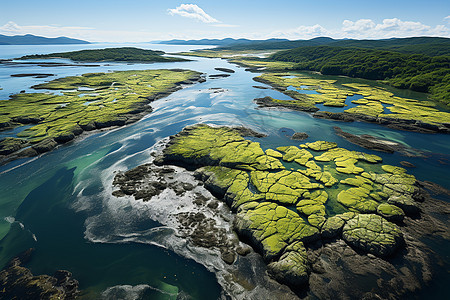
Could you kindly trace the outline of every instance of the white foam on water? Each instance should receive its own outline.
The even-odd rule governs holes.
[[[215,219],[217,227],[225,229],[231,239],[237,239],[232,229],[233,216],[226,206],[221,202],[218,210],[210,210],[205,206],[199,207],[192,203],[195,198],[194,192],[201,193],[207,197],[214,198],[209,193],[201,187],[197,187],[192,191],[187,191],[183,196],[177,196],[173,190],[167,189],[147,202],[137,201],[132,197],[125,197],[117,198],[110,195],[111,188],[105,186],[106,191],[103,195],[102,204],[103,208],[100,214],[91,217],[86,220],[85,238],[92,242],[103,243],[128,243],[132,242],[159,246],[171,250],[180,255],[193,260],[205,266],[209,271],[214,272],[219,283],[225,291],[235,299],[255,299],[271,295],[276,296],[279,285],[273,282],[267,284],[270,280],[265,273],[265,265],[258,254],[238,258],[238,262],[231,266],[222,261],[219,249],[208,249],[196,246],[179,232],[180,223],[175,214],[186,212],[201,212],[208,218]],[[239,273],[239,264],[247,264],[251,266],[247,279],[257,280],[262,284],[258,284],[249,292],[244,286],[234,280],[234,274]],[[175,167],[179,182],[194,183],[192,175],[180,168]],[[144,228],[148,220],[158,221],[162,226]]]
[[[13,224],[15,222],[15,218],[11,216],[8,216],[4,218],[5,221],[11,224]]]
[[[149,285],[143,284],[134,286],[128,285],[118,285],[110,287],[103,291],[101,295],[102,299],[112,299],[131,300],[135,300],[142,299],[146,290],[150,290],[155,291],[165,296],[174,297],[178,299],[177,295]]]

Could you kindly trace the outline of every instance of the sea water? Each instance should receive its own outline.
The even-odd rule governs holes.
[[[205,82],[189,86],[151,104],[154,111],[138,122],[121,128],[88,134],[39,157],[22,159],[0,166],[0,262],[2,266],[12,257],[31,247],[36,249],[28,265],[34,274],[51,274],[58,269],[69,269],[79,281],[86,298],[96,298],[103,293],[104,297],[121,294],[140,295],[143,291],[153,299],[175,299],[179,294],[196,299],[214,299],[220,297],[222,290],[213,269],[196,254],[166,247],[158,241],[172,236],[173,229],[160,223],[137,201],[118,200],[111,196],[112,182],[115,172],[133,168],[150,160],[150,149],[161,140],[182,130],[185,126],[199,123],[245,126],[267,134],[266,138],[258,139],[264,149],[287,145],[299,145],[298,141],[290,140],[280,128],[295,132],[306,132],[310,136],[305,142],[320,140],[337,142],[340,147],[380,155],[384,163],[398,165],[399,161],[406,160],[417,166],[407,171],[421,180],[430,180],[450,189],[448,170],[450,159],[450,136],[442,134],[425,134],[393,130],[379,125],[358,122],[346,123],[313,118],[309,113],[279,109],[258,108],[253,99],[268,96],[279,99],[289,99],[285,95],[272,89],[253,88],[253,77],[258,76],[224,60],[188,57],[193,60],[188,62],[141,64],[137,63],[95,63],[96,67],[77,66],[41,67],[30,65],[0,65],[0,100],[6,100],[11,95],[21,91],[36,92],[32,86],[52,79],[92,72],[170,68],[189,69],[209,74],[217,74],[216,67],[224,67],[237,71],[227,78],[209,79]],[[398,153],[390,154],[371,151],[352,144],[334,134],[334,125],[354,134],[369,134],[401,143],[407,147],[419,150],[424,155],[416,157],[405,157]],[[15,58],[26,54],[45,53],[132,45],[94,45],[37,46],[0,46],[0,58]],[[194,47],[141,44],[136,47],[173,52],[188,50]],[[50,73],[56,76],[46,78],[14,77],[9,75],[21,73]],[[444,256],[449,254],[445,243],[433,240],[428,243]],[[436,280],[434,290],[444,288],[443,280]],[[338,77],[328,77],[342,83],[354,80]],[[410,92],[390,89],[400,96]],[[111,236],[112,228],[120,232],[121,236]],[[411,97],[424,98],[423,94],[407,94]],[[8,131],[4,135],[13,136],[17,131]],[[365,83],[373,83],[363,80],[356,80]]]

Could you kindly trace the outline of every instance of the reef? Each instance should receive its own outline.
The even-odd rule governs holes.
[[[78,286],[78,281],[72,278],[72,274],[68,271],[60,270],[56,271],[53,276],[45,275],[34,276],[29,269],[22,266],[30,257],[32,249],[30,249],[10,261],[6,267],[0,273],[0,299],[68,299],[75,299],[79,293]]]
[[[53,76],[55,76],[55,74],[37,73],[24,73],[20,74],[12,74],[11,77],[26,77],[41,78],[45,78]]]
[[[228,77],[231,75],[229,74],[214,74],[207,76],[210,78],[223,78]]]
[[[446,223],[432,217],[432,215],[446,215],[449,210],[448,204],[432,200],[423,188],[425,184],[418,181],[401,167],[383,164],[379,156],[345,149],[332,142],[318,141],[264,150],[254,138],[263,136],[249,129],[198,124],[185,128],[179,133],[171,137],[154,162],[116,175],[114,185],[120,188],[112,194],[117,196],[132,195],[136,200],[152,201],[152,197],[167,187],[174,190],[176,194],[194,190],[194,186],[174,179],[170,165],[182,167],[194,172],[199,184],[225,203],[234,214],[233,227],[240,240],[252,246],[262,257],[266,264],[268,274],[278,282],[287,285],[300,296],[306,289],[309,294],[327,298],[336,293],[342,298],[356,292],[359,297],[397,297],[418,289],[432,278],[429,250],[419,239],[434,233],[447,239]],[[189,239],[197,246],[220,251],[222,259],[228,264],[234,264],[238,256],[248,254],[223,232],[215,227],[215,221],[200,213],[186,213],[178,214],[180,235]],[[370,290],[362,288],[355,292],[351,283],[340,280],[344,276],[358,280],[359,273],[377,277],[381,273],[387,276],[376,281],[377,288]],[[198,195],[193,202],[213,208],[217,207],[217,203]],[[394,266],[393,260],[404,267]],[[325,290],[322,285],[331,281]]]
[[[311,273],[311,263],[306,253],[317,243],[341,238],[350,247],[356,251],[372,255],[381,259],[397,255],[398,251],[406,246],[402,226],[405,217],[416,218],[420,216],[419,204],[424,198],[414,176],[407,174],[404,168],[382,164],[379,156],[339,148],[337,144],[323,141],[263,150],[259,144],[244,138],[238,131],[227,127],[216,127],[200,124],[188,127],[170,139],[162,155],[154,162],[159,165],[173,164],[196,171],[196,176],[212,194],[225,201],[235,215],[234,227],[240,239],[248,243],[262,255],[267,264],[269,272],[275,279],[296,289],[306,284]]]
[[[122,126],[136,121],[153,110],[148,104],[157,99],[164,97],[181,88],[182,84],[190,84],[204,80],[200,73],[187,70],[174,69],[169,70],[125,71],[106,73],[90,73],[79,76],[60,78],[33,87],[39,90],[59,90],[61,94],[43,93],[19,93],[0,103],[0,131],[26,125],[28,127],[13,137],[7,138],[0,141],[0,159],[3,163],[16,158],[37,155],[51,150],[59,144],[63,144],[72,140],[83,132],[115,126]]]
[[[367,134],[357,135],[349,133],[344,131],[339,127],[335,126],[333,128],[335,132],[338,136],[342,137],[349,142],[367,149],[383,152],[390,153],[398,152],[405,156],[413,157],[418,156],[423,156],[423,152],[418,149],[411,148],[404,145],[398,142],[373,136]],[[399,163],[407,167],[412,167],[410,163],[406,162],[401,162]]]
[[[228,68],[216,67],[215,70],[228,73],[235,73],[235,71],[231,69]]]
[[[303,132],[295,132],[291,137],[291,139],[296,140],[303,140],[308,138],[310,136],[307,133]]]
[[[429,133],[450,133],[450,113],[438,109],[435,103],[430,101],[422,101],[398,97],[384,88],[354,83],[347,83],[340,86],[336,85],[336,80],[318,79],[301,75],[294,75],[287,73],[266,73],[254,78],[255,81],[267,84],[289,96],[293,100],[280,100],[269,97],[254,99],[260,107],[281,107],[314,113],[314,117],[345,121],[360,121],[380,124],[392,128],[396,129]],[[351,100],[352,104],[357,105],[339,112],[330,112],[318,109],[317,104],[330,107],[340,107],[344,108],[348,106],[348,97],[359,95],[360,99]],[[301,93],[304,89],[317,91],[315,93]],[[288,89],[291,85],[295,89]]]

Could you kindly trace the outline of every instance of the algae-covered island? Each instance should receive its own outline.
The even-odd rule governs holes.
[[[439,15],[432,0],[425,11],[404,20],[417,7],[411,2],[408,9],[388,3],[302,3],[298,1],[267,2],[256,5],[243,2],[172,4],[141,1],[108,5],[94,1],[86,5],[51,0],[28,7],[37,17],[24,24],[14,24],[16,11],[27,17],[18,0],[3,5],[10,15],[0,32],[0,62],[0,299],[161,299],[170,300],[191,299],[284,300],[307,299],[448,299],[450,295],[450,218],[450,40],[445,5],[439,2]],[[345,19],[369,13],[364,20]],[[47,38],[28,33],[41,31]],[[254,41],[244,37],[267,36]],[[52,37],[66,34],[80,38]],[[194,36],[214,37],[193,40]]]
[[[65,77],[34,86],[34,89],[51,91],[56,90],[63,91],[60,95],[49,92],[41,93],[21,93],[12,95],[10,99],[0,102],[0,128],[4,130],[24,126],[28,127],[19,132],[16,137],[6,137],[0,141],[0,154],[4,160],[27,156],[32,156],[49,151],[59,144],[65,143],[72,140],[85,131],[129,124],[138,120],[146,114],[150,113],[152,109],[149,103],[156,99],[166,96],[180,88],[181,84],[191,84],[202,79],[199,72],[183,70],[150,70],[148,71],[126,71],[106,73],[88,73],[81,76]]]
[[[343,240],[361,256],[367,254],[386,265],[381,267],[388,275],[378,283],[383,287],[389,287],[389,281],[397,277],[413,277],[422,275],[410,265],[417,263],[424,267],[422,258],[414,258],[414,253],[400,254],[411,250],[424,233],[417,230],[417,225],[406,220],[419,218],[424,201],[430,201],[416,178],[401,167],[384,164],[379,156],[340,148],[336,143],[324,141],[309,142],[295,146],[280,146],[275,149],[262,149],[260,144],[253,139],[264,136],[249,129],[212,126],[199,124],[185,128],[170,138],[162,152],[155,161],[156,165],[176,165],[195,171],[195,177],[214,195],[223,201],[235,215],[233,226],[240,239],[248,243],[263,257],[270,275],[280,283],[285,284],[298,291],[306,286],[319,284],[317,274],[325,274],[323,280],[333,272],[327,269],[323,256],[337,240]],[[115,183],[119,189],[113,194],[120,197],[131,195],[140,200],[151,201],[156,192],[140,182],[153,167],[149,165],[116,176]],[[234,245],[218,244],[199,244],[209,248],[218,248],[222,253],[222,259],[233,265],[240,251]],[[400,264],[412,274],[405,276],[392,271],[393,266],[390,258],[403,254],[406,261]],[[187,219],[185,226],[194,226],[199,220]],[[333,255],[340,256],[339,251],[335,249]],[[326,268],[319,272],[317,268]],[[250,136],[252,140],[243,137]]]

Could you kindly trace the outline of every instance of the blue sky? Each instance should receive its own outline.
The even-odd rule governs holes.
[[[50,37],[67,36],[97,42],[142,42],[177,38],[186,39],[238,37],[261,39],[273,37],[295,39],[307,39],[319,36],[330,36],[336,38],[381,38],[419,36],[439,36],[450,37],[450,1],[433,0],[423,1],[414,0],[404,1],[386,0],[370,1],[341,1],[265,0],[251,1],[237,0],[217,1],[201,1],[99,0],[82,0],[72,1],[50,0],[17,0],[9,1],[1,0],[0,5],[0,34],[12,35],[28,33]]]

